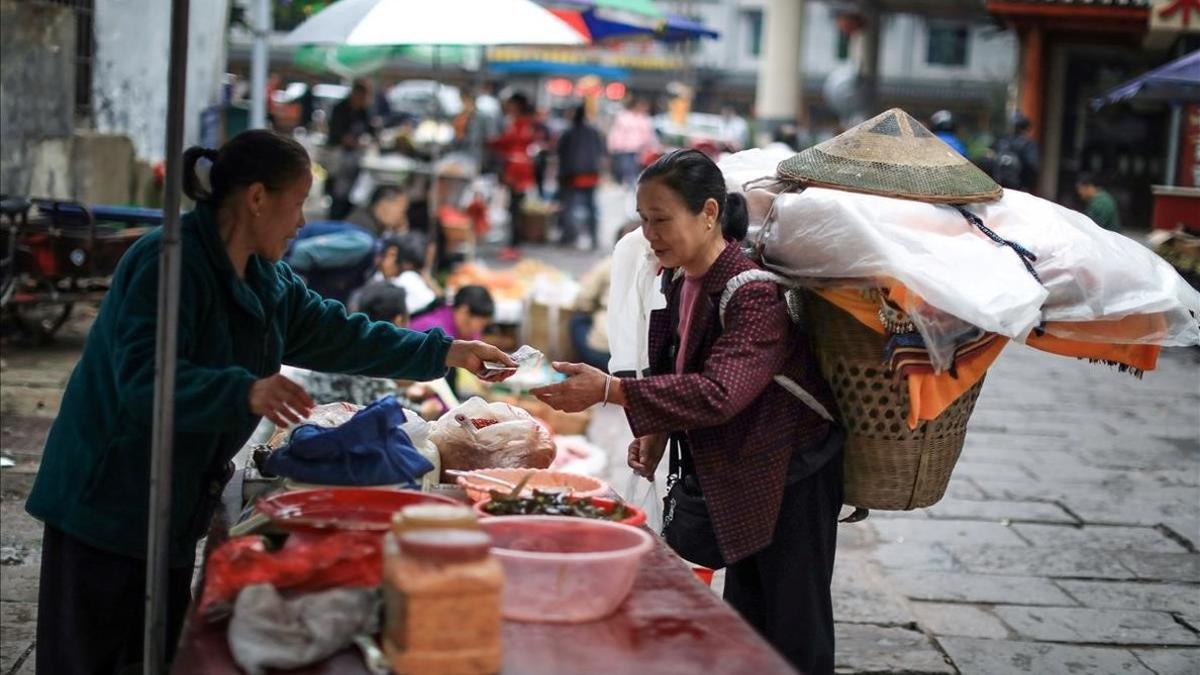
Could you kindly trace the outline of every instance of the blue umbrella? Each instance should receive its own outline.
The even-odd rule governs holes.
[[[1105,105],[1131,99],[1177,103],[1189,103],[1200,102],[1200,50],[1196,50],[1176,60],[1152,70],[1109,90],[1092,101],[1092,106],[1097,109]]]
[[[626,39],[638,37],[653,37],[657,34],[654,29],[635,23],[626,22],[597,11],[593,8],[583,10],[552,8],[548,10],[589,38],[593,42],[600,42],[612,39]]]
[[[665,24],[657,35],[657,39],[664,42],[678,42],[703,39],[716,39],[720,38],[720,33],[707,27],[699,22],[680,15],[668,14]]]

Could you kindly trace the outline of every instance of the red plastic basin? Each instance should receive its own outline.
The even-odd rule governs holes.
[[[381,488],[320,488],[316,489],[291,491],[274,495],[258,502],[257,509],[272,520],[274,524],[289,530],[302,531],[362,530],[385,531],[390,527],[393,514],[409,505],[427,503],[460,504],[449,498],[416,491]]]

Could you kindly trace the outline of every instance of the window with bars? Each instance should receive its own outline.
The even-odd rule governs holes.
[[[744,39],[744,43],[746,47],[746,53],[753,57],[757,57],[761,56],[762,46],[763,18],[763,14],[762,10],[753,9],[755,10],[745,10],[741,12],[741,20]]]
[[[842,31],[838,31],[836,43],[836,59],[839,61],[845,61],[849,58],[851,37],[849,33]]]
[[[92,116],[92,74],[95,49],[94,18],[95,0],[21,0],[30,5],[54,6],[65,7],[73,11],[76,20],[75,41],[75,75],[74,108],[77,122],[89,122]]]
[[[928,31],[927,62],[932,65],[951,66],[967,66],[967,60],[969,40],[969,32],[966,26],[959,24],[951,24],[936,22],[930,22]]]

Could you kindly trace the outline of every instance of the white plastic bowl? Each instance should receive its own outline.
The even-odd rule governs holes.
[[[492,554],[502,565],[505,575],[501,612],[505,618],[517,621],[552,623],[579,623],[602,619],[615,611],[629,594],[643,557],[653,546],[653,536],[641,529],[612,522],[570,517],[542,516],[504,516],[480,520],[480,526],[493,540]]]

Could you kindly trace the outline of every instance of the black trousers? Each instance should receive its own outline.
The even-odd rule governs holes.
[[[525,199],[525,192],[509,187],[509,194],[510,238],[510,245],[514,248],[520,246],[522,240],[519,222],[523,204]]]
[[[559,195],[561,204],[560,213],[560,221],[562,236],[561,244],[569,245],[574,244],[580,233],[579,223],[576,218],[576,211],[580,208],[585,211],[583,223],[584,230],[591,240],[591,251],[598,248],[597,234],[598,218],[594,187],[578,188],[564,186],[569,179],[563,179],[560,183]]]
[[[843,501],[842,457],[840,452],[815,473],[786,487],[773,541],[767,548],[728,567],[723,597],[774,647],[803,675],[828,675],[834,672],[834,630],[831,590],[837,535],[837,521]]]
[[[44,530],[41,570],[36,647],[36,670],[39,675],[107,675],[115,673],[139,672],[143,658],[144,604],[146,577],[144,560],[126,557],[95,548],[47,524]],[[193,570],[188,567],[170,570],[167,589],[168,659],[173,656],[190,600],[190,587]]]

